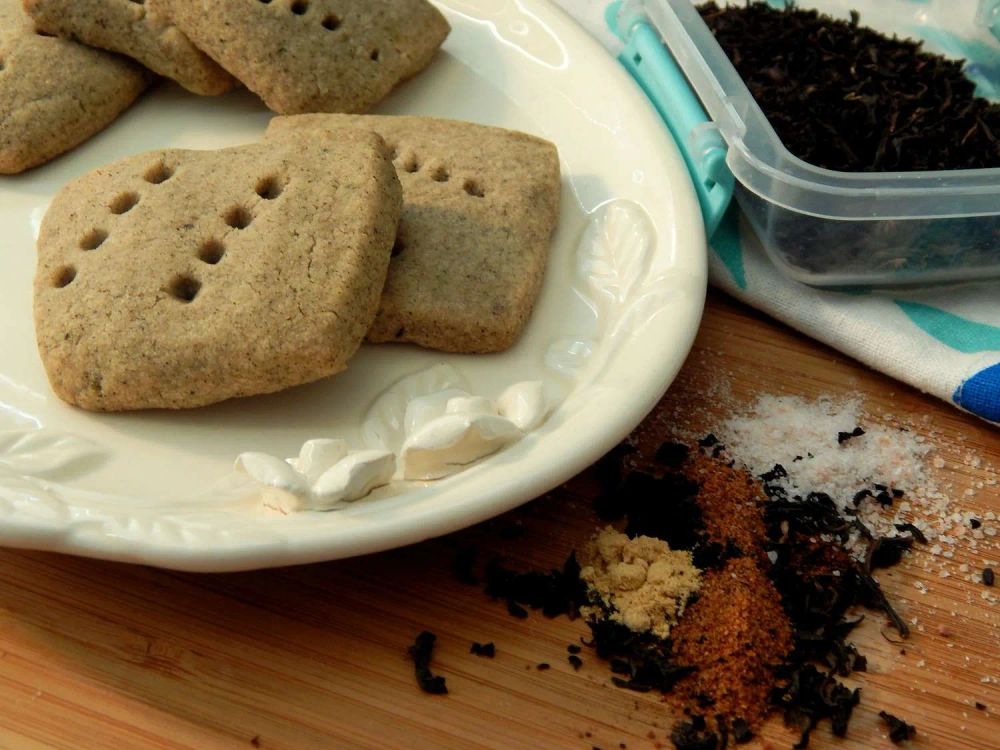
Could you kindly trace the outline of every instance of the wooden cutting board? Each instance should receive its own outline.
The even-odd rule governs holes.
[[[594,476],[588,472],[516,512],[464,532],[394,552],[341,562],[233,575],[192,575],[33,552],[0,551],[0,748],[15,750],[42,748],[280,748],[291,750],[362,748],[636,749],[667,747],[673,711],[656,693],[638,694],[613,687],[607,665],[584,648],[579,672],[568,663],[566,647],[587,633],[579,620],[509,617],[504,605],[457,581],[450,569],[456,550],[467,544],[479,545],[482,558],[503,553],[514,567],[556,566],[593,531]],[[882,708],[917,725],[919,735],[910,747],[964,750],[1000,749],[1000,590],[923,570],[930,553],[922,550],[879,578],[915,631],[902,643],[878,615],[870,615],[854,640],[869,658],[870,672],[854,683],[862,688],[862,701],[845,741],[835,740],[822,725],[809,747],[851,749],[891,747],[876,713]],[[946,461],[939,471],[968,510],[1000,513],[1000,492],[986,484],[1000,464],[1000,437],[993,429],[850,361],[718,295],[713,296],[693,355],[678,381],[646,424],[653,431],[669,432],[679,421],[702,431],[712,424],[720,378],[739,404],[762,392],[816,395],[860,392],[871,411],[914,420]],[[448,679],[447,697],[420,693],[405,649],[423,628],[438,634],[433,668]],[[789,748],[795,738],[776,718],[750,748]],[[961,547],[954,558],[978,571],[985,558],[1000,562],[995,540],[975,554]],[[496,659],[479,658],[468,653],[471,641],[496,642]]]

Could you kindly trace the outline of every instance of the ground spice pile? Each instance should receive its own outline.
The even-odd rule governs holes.
[[[588,596],[593,604],[582,609],[580,614],[589,619],[607,618],[637,632],[650,632],[661,638],[668,638],[672,627],[682,616],[689,600],[701,586],[701,572],[694,566],[690,552],[672,550],[664,541],[646,536],[631,538],[609,526],[598,533],[580,552],[581,578],[588,588]]]
[[[873,172],[987,168],[1000,166],[1000,106],[975,95],[975,85],[963,72],[963,62],[924,52],[920,42],[887,36],[860,25],[857,12],[848,20],[840,20],[792,5],[778,10],[761,1],[720,8],[714,1],[697,8],[786,147],[797,157],[817,166],[850,172]]]
[[[713,718],[720,734],[728,727],[757,727],[769,711],[769,695],[778,678],[776,665],[783,662],[792,649],[792,626],[782,608],[781,597],[767,574],[771,563],[764,552],[763,492],[753,478],[716,460],[697,455],[684,471],[700,484],[699,502],[709,537],[718,543],[736,547],[745,554],[727,559],[719,569],[707,572],[700,597],[674,630],[674,654],[678,662],[697,666],[692,675],[677,686],[684,705],[696,707]]]

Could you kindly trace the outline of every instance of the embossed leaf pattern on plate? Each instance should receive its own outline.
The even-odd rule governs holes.
[[[405,436],[404,420],[407,406],[412,400],[451,389],[466,390],[468,387],[464,378],[452,365],[443,363],[403,378],[380,396],[367,413],[362,426],[362,438],[368,447],[377,449],[382,448],[396,453],[401,449]]]
[[[585,336],[567,336],[554,341],[546,351],[546,363],[549,368],[566,376],[580,377],[586,369],[591,377],[595,377],[620,345],[622,338],[634,334],[664,306],[671,291],[670,278],[653,274],[651,268],[656,245],[656,232],[648,215],[642,207],[632,201],[618,200],[605,204],[595,211],[578,244],[575,260],[577,278],[581,283],[579,291],[595,312],[597,319],[597,332],[593,338]],[[599,349],[592,344],[595,340],[604,342]]]
[[[88,441],[62,432],[46,429],[0,431],[0,467],[14,473],[36,476],[43,476],[67,468],[72,464],[85,459],[97,457],[100,453],[99,449]]]

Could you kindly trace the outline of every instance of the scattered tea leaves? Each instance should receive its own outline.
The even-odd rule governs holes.
[[[899,744],[914,737],[916,733],[915,727],[891,714],[881,710],[879,715],[887,725],[889,729],[889,739],[895,744]]]
[[[474,642],[471,644],[470,653],[475,655],[488,658],[494,658],[496,650],[494,642],[482,643]]]
[[[859,426],[850,432],[846,432],[842,431],[838,433],[838,437],[837,439],[839,444],[843,444],[852,438],[863,436],[865,433],[864,429]]]
[[[414,663],[416,680],[422,691],[432,694],[448,694],[445,678],[441,676],[435,676],[430,669],[430,663],[436,636],[428,631],[423,631],[417,636],[414,644],[408,648],[408,652]]]
[[[716,750],[719,746],[719,738],[716,733],[708,731],[704,717],[695,715],[691,720],[678,723],[671,733],[671,741],[678,750]]]

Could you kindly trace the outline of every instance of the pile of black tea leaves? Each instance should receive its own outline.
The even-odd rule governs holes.
[[[856,11],[847,19],[838,19],[798,6],[791,0],[781,9],[759,0],[702,3],[698,10],[789,153],[812,165],[841,172],[877,174],[1000,168],[1000,104],[976,95],[975,85],[965,73],[964,63],[925,51],[921,42],[889,36],[863,26]],[[785,261],[805,273],[863,275],[875,273],[901,279],[929,273],[951,275],[966,269],[995,267],[1000,243],[1000,215],[918,217],[869,221],[840,221],[797,211],[778,211],[770,217],[767,230],[775,247],[809,249],[785,252]]]
[[[711,1],[697,8],[789,152],[811,164],[833,170],[853,172],[884,172],[990,168],[1000,167],[1000,106],[976,95],[974,83],[964,74],[964,63],[924,51],[921,42],[888,36],[861,25],[858,13],[852,12],[850,20],[841,20],[790,4],[781,10],[760,1],[722,7]]]

